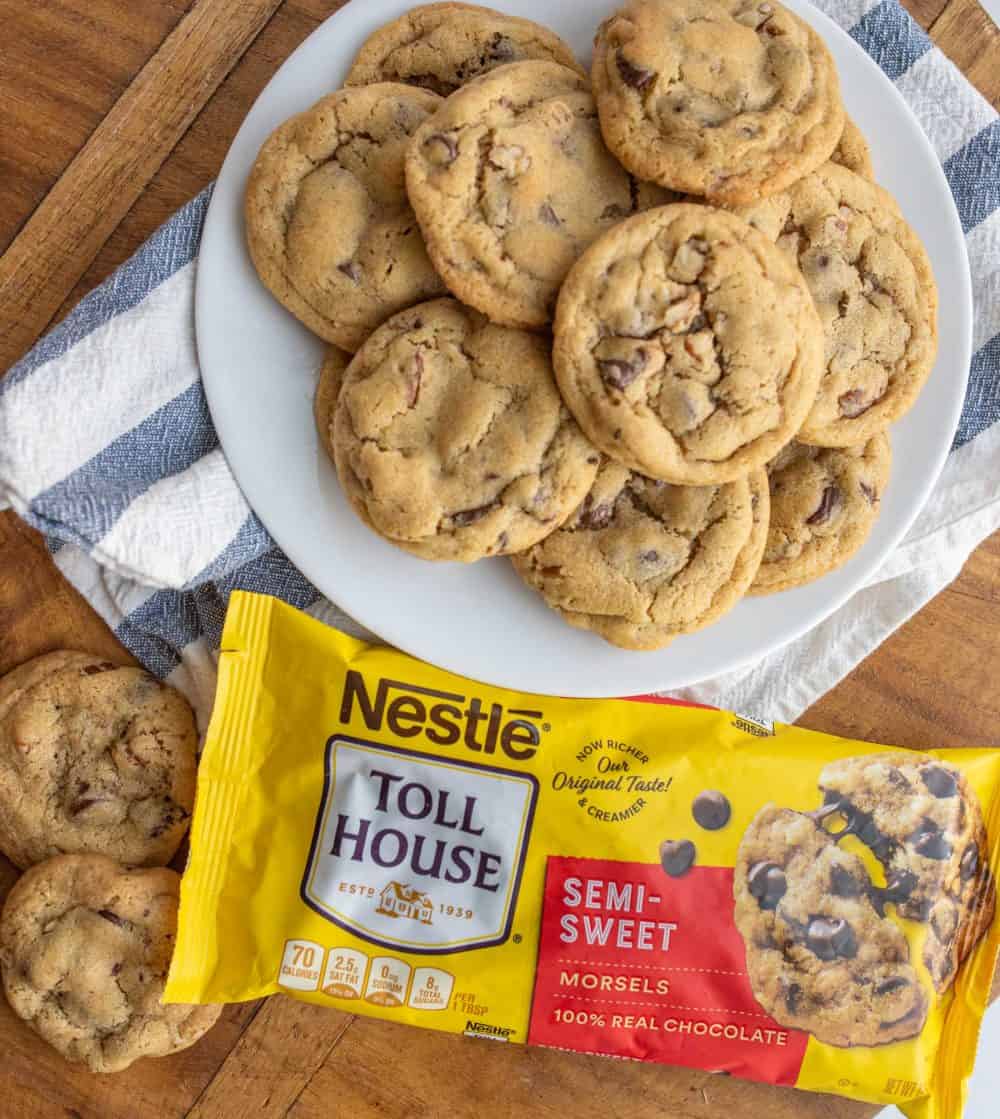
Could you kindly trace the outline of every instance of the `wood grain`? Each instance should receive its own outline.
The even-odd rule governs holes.
[[[342,0],[47,0],[42,5],[0,0],[0,105],[0,247],[18,251],[0,259],[0,370],[19,356],[45,327],[118,266],[166,217],[213,179],[236,130],[262,87],[285,58]],[[13,1119],[234,1119],[353,1115],[383,1119],[495,1116],[628,1116],[642,1119],[865,1119],[873,1109],[830,1098],[804,1095],[692,1072],[470,1041],[324,1011],[282,998],[228,1010],[215,1030],[194,1049],[163,1061],[143,1061],[121,1076],[96,1078],[63,1063],[0,1004],[0,1068],[9,1086],[0,1113]],[[1000,724],[1000,689],[994,668],[1000,620],[1000,536],[982,545],[959,579],[800,720],[815,729],[916,747],[992,742]],[[39,537],[9,513],[0,515],[0,672],[38,652],[69,645],[120,658],[122,651],[92,609],[60,578]],[[995,29],[973,0],[905,0],[906,5],[995,105],[1000,94],[1000,46]],[[0,861],[0,897],[14,880],[14,871]]]
[[[110,111],[0,259],[0,303],[4,308],[4,321],[0,330],[0,367],[10,362],[43,330],[86,267],[213,92],[277,8],[282,0],[200,0],[181,20]]]

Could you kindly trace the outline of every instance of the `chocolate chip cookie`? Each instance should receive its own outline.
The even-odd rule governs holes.
[[[596,632],[612,644],[629,649],[654,649],[666,646],[677,636],[704,628],[728,612],[747,591],[759,564],[767,534],[768,496],[766,475],[762,469],[725,486],[678,487],[643,477],[612,461],[605,461],[588,496],[565,525],[526,553],[512,558],[517,572],[571,625]]]
[[[850,117],[846,117],[843,132],[830,160],[874,182],[874,170],[868,143],[860,129]]]
[[[813,404],[822,369],[822,329],[805,282],[794,262],[736,216],[707,206],[676,203],[633,218],[602,237],[573,268],[561,293],[555,327],[554,364],[564,399],[591,440],[607,454],[640,473],[681,485],[712,485],[736,480],[771,460],[793,438]]]
[[[138,668],[115,665],[84,653],[58,651],[33,659],[0,679],[0,850],[22,869],[60,852],[96,852],[136,866],[166,864],[175,853],[188,826],[193,805],[198,737],[191,708],[181,695]]]
[[[768,804],[757,814],[740,843],[734,874],[735,921],[745,942],[748,975],[757,1001],[778,1023],[811,1033],[820,1042],[839,1047],[878,1046],[918,1035],[927,1017],[928,999],[910,962],[908,941],[898,927],[880,913],[870,896],[871,880],[860,858],[844,850],[811,816]]]
[[[213,1026],[221,1011],[220,1006],[162,1005],[161,998],[174,947],[180,877],[170,869],[126,870],[102,855],[61,855],[29,869],[10,891],[0,921],[0,962],[7,999],[14,1012],[68,1060],[84,1063],[95,1073],[121,1072],[139,1058],[165,1056],[191,1046]]]
[[[585,77],[553,62],[520,62],[494,70],[460,89],[414,135],[407,158],[407,186],[433,262],[455,295],[499,324],[538,329],[550,323],[559,289],[575,259],[597,236],[631,214],[674,197],[659,188],[638,184],[617,162],[602,142],[594,101]]]
[[[446,97],[471,80],[499,66],[524,60],[547,60],[575,69],[580,69],[571,49],[554,32],[529,20],[514,17],[483,7],[459,3],[436,3],[413,8],[398,19],[384,26],[367,39],[354,61],[345,83],[352,86],[384,81],[405,83],[427,89]]]
[[[816,400],[799,436],[800,441],[823,446],[859,445],[903,416],[914,404],[933,367],[937,350],[937,290],[927,253],[890,195],[879,186],[844,168],[831,162],[782,193],[737,212],[779,245],[800,266],[822,321],[825,338],[825,371]]]
[[[862,446],[846,448],[817,448],[796,442],[787,446],[768,467],[771,499],[771,520],[763,561],[750,591],[754,594],[772,593],[807,584],[845,564],[865,542],[878,516],[881,497],[888,483],[891,464],[891,448],[887,435],[881,433]]]
[[[453,300],[438,300],[397,315],[374,334],[346,370],[334,421],[334,453],[341,483],[355,510],[370,526],[397,545],[425,559],[467,561],[525,550],[556,529],[582,501],[596,475],[599,457],[564,406],[555,385],[547,340],[536,335],[491,324],[485,317]]]
[[[718,203],[742,204],[781,190],[830,159],[843,130],[844,118],[835,63],[818,33],[775,0],[632,0],[598,29],[591,77],[607,144],[627,168],[638,177]]]
[[[322,446],[333,459],[333,425],[335,412],[343,377],[351,357],[332,345],[327,351],[317,384],[314,399],[314,418]]]
[[[827,766],[820,777],[827,812],[843,818],[847,827],[837,835],[853,835],[869,848],[885,869],[886,885],[878,894],[882,904],[893,903],[901,916],[929,924],[923,957],[939,992],[948,989],[960,964],[989,928],[995,912],[995,884],[988,868],[987,839],[979,802],[959,770],[926,755],[900,753],[847,759]]]
[[[435,93],[399,84],[381,83],[336,92],[279,127],[263,145],[249,179],[245,207],[247,239],[252,260],[263,283],[289,311],[320,337],[353,353],[376,327],[398,311],[445,291],[429,260],[404,188],[404,154],[412,134],[442,103]]]

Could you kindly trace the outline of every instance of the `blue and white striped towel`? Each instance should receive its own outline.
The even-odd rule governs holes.
[[[45,535],[59,568],[92,604],[140,661],[190,694],[203,718],[209,709],[215,681],[214,660],[228,594],[236,587],[269,592],[355,633],[362,632],[295,571],[245,503],[220,450],[202,391],[193,337],[193,289],[200,232],[210,193],[207,189],[164,225],[128,263],[89,296],[0,381],[0,498]],[[976,294],[975,352],[970,388],[955,447],[934,495],[906,540],[862,591],[821,627],[752,668],[687,690],[691,699],[792,721],[957,575],[974,547],[1000,524],[1000,118],[893,0],[818,0],[819,5],[864,47],[893,80],[925,129],[945,168],[965,229]]]

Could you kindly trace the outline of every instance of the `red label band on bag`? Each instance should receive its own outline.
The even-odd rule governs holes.
[[[697,867],[680,879],[668,879],[659,865],[572,858],[548,858],[540,942],[528,1043],[706,1069],[787,1086],[795,1085],[809,1035],[779,1025],[756,1003],[747,977],[743,941],[729,920],[706,921],[707,914],[725,915],[732,909],[733,873],[729,868]]]

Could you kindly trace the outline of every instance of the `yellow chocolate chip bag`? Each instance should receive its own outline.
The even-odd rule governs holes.
[[[579,701],[520,694],[465,680],[393,650],[354,640],[266,596],[233,594],[224,634],[217,700],[201,764],[189,866],[183,878],[178,938],[165,1000],[204,1003],[247,1000],[281,991],[320,1005],[469,1036],[688,1066],[901,1107],[909,1117],[959,1119],[1000,938],[994,915],[1000,829],[1000,750],[976,749],[912,753],[655,699]]]

